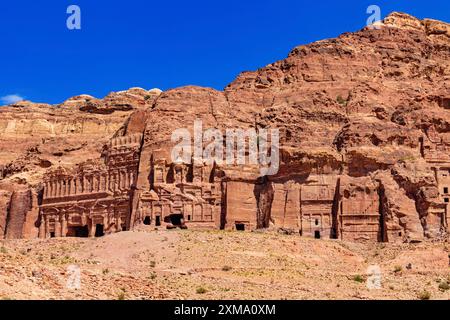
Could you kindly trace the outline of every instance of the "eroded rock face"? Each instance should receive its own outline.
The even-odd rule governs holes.
[[[238,229],[278,228],[317,238],[337,238],[353,241],[417,241],[446,237],[449,219],[448,208],[450,181],[450,36],[448,24],[428,19],[420,20],[405,14],[392,13],[375,29],[366,28],[358,32],[297,47],[284,59],[253,72],[244,72],[222,91],[192,86],[165,91],[134,88],[99,99],[84,95],[72,98],[57,107],[30,104],[0,109],[0,129],[6,134],[1,142],[13,153],[1,153],[3,184],[18,178],[30,187],[37,196],[40,213],[36,225],[41,236],[93,235],[133,228],[141,223],[155,226]],[[200,159],[193,159],[192,164],[171,161],[171,135],[176,129],[185,128],[193,134],[194,120],[202,120],[203,129],[217,128],[224,132],[228,128],[253,129],[280,128],[280,168],[276,175],[260,177],[258,168],[250,165],[232,166],[205,163]],[[98,164],[88,171],[83,169],[87,159],[97,159]],[[17,207],[10,199],[8,209]]]

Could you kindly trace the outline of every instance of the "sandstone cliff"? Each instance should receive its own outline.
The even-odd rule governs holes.
[[[428,19],[420,20],[405,14],[392,13],[375,29],[370,28],[294,48],[286,58],[253,72],[244,72],[223,91],[192,86],[161,92],[135,88],[99,99],[84,95],[72,98],[58,106],[24,103],[0,108],[0,161],[3,179],[0,183],[0,228],[7,237],[34,237],[39,223],[37,204],[42,200],[43,181],[47,173],[60,166],[69,168],[87,160],[104,157],[104,145],[111,139],[142,134],[142,142],[138,149],[137,177],[130,184],[128,220],[124,228],[130,228],[146,220],[164,219],[164,204],[155,212],[155,202],[168,203],[170,214],[175,213],[223,228],[263,228],[272,227],[295,230],[304,235],[355,240],[398,241],[416,241],[445,237],[448,223],[450,155],[450,24]],[[186,179],[176,180],[178,165],[170,162],[170,136],[178,128],[192,129],[195,119],[202,119],[204,128],[280,128],[281,167],[277,175],[260,178],[251,167],[203,167],[196,183],[195,169],[179,169]],[[22,232],[9,230],[18,230],[17,221],[24,221]],[[198,187],[201,195],[189,190]],[[196,206],[200,206],[201,214],[197,215]],[[187,203],[193,207],[185,212]],[[115,153],[108,148],[107,155]],[[26,220],[27,214],[35,218]]]

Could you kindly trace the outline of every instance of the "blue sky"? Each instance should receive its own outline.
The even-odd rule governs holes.
[[[199,85],[222,89],[242,71],[253,70],[285,57],[293,47],[326,38],[334,37],[346,31],[356,31],[364,26],[368,17],[366,10],[370,4],[380,5],[383,17],[393,11],[407,12],[421,18],[429,17],[450,22],[450,0],[414,0],[378,1],[353,0],[349,1],[257,0],[237,0],[219,1],[209,0],[173,1],[129,0],[125,1],[87,0],[41,0],[37,1],[5,0],[0,3],[0,98],[14,100],[14,95],[38,102],[60,103],[70,96],[86,93],[101,98],[110,92],[137,86],[149,89],[156,87],[164,90],[185,85]],[[66,26],[67,7],[74,4],[81,8],[81,30],[68,30]]]

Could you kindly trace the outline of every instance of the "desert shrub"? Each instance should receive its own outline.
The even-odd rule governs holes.
[[[438,286],[440,290],[445,291],[449,290],[450,288],[450,286],[448,282],[446,281],[442,281],[438,284],[440,285]]]
[[[431,293],[429,291],[425,290],[420,293],[419,294],[418,298],[421,300],[429,300],[431,297]]]
[[[365,282],[364,281],[364,280],[362,276],[358,274],[357,276],[356,274],[353,278],[353,280],[359,283]]]
[[[117,296],[117,300],[125,300],[126,296],[125,298],[125,293],[126,292],[122,291],[120,292],[119,292]]]
[[[196,293],[199,294],[203,294],[207,292],[207,290],[203,287],[199,287],[196,289]]]
[[[347,102],[349,102],[340,95],[338,95],[336,99],[337,102],[342,105],[347,105]]]
[[[226,265],[222,267],[222,271],[229,271],[233,268],[230,266]]]

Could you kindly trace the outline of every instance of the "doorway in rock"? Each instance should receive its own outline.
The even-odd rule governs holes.
[[[181,214],[174,214],[170,215],[170,223],[175,226],[180,226],[182,225],[183,215]]]
[[[145,224],[143,225],[150,225],[151,224],[151,220],[149,216],[146,216],[143,223]]]
[[[54,238],[55,236],[55,232],[50,232],[50,238]]]
[[[161,217],[160,216],[156,216],[155,219],[155,226],[161,226]]]
[[[236,223],[235,226],[236,230],[239,231],[245,231],[245,224],[241,223]]]
[[[88,237],[89,233],[88,227],[86,226],[78,226],[76,227],[69,227],[68,229],[67,236],[70,237]]]
[[[320,231],[316,230],[314,233],[314,238],[316,239],[320,239],[321,238],[321,234]]]
[[[95,237],[100,237],[104,236],[104,226],[101,224],[96,224]]]

